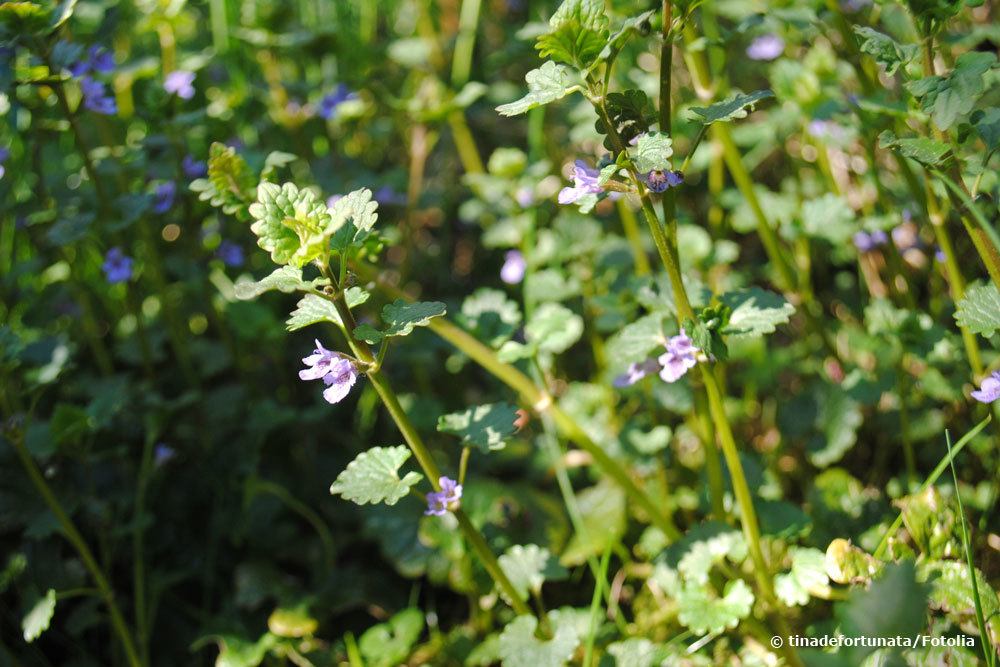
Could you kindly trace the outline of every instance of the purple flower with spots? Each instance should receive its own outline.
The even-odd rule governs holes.
[[[129,281],[133,274],[133,259],[125,254],[120,247],[113,247],[107,251],[102,267],[108,282],[113,284]]]
[[[887,234],[881,230],[876,230],[870,233],[862,231],[855,233],[852,240],[855,246],[860,252],[865,253],[873,251],[878,247],[887,244],[889,239]]]
[[[223,240],[220,244],[216,251],[216,256],[223,261],[224,265],[235,268],[243,266],[245,261],[243,248],[239,245],[229,240]]]
[[[462,496],[462,485],[451,479],[443,475],[439,480],[440,491],[432,492],[427,494],[428,509],[425,511],[425,515],[442,516],[458,504]]]
[[[192,179],[201,178],[207,176],[208,170],[207,163],[203,161],[199,161],[191,155],[186,155],[182,161],[182,171],[186,177]]]
[[[679,334],[670,338],[666,345],[666,352],[658,357],[658,361],[661,367],[659,375],[665,382],[673,383],[686,374],[688,370],[696,365],[697,361],[696,355],[698,350],[682,328]]]
[[[574,164],[573,185],[565,187],[559,192],[558,199],[559,204],[568,204],[573,203],[590,194],[599,194],[604,190],[598,183],[600,172],[595,168],[590,168],[584,160],[576,160]]]
[[[322,379],[327,388],[323,392],[324,399],[329,403],[336,404],[345,398],[357,380],[357,370],[351,360],[336,352],[325,349],[320,342],[315,340],[316,348],[312,354],[301,361],[308,367],[299,371],[300,380],[307,381]]]
[[[320,102],[318,112],[321,117],[328,120],[336,117],[338,107],[342,104],[346,102],[357,98],[357,94],[350,90],[345,84],[341,83],[336,87],[334,91],[324,96]]]
[[[979,390],[975,390],[971,392],[971,396],[978,401],[987,404],[992,403],[1000,399],[1000,371],[996,371],[989,377],[983,380]]]
[[[670,171],[652,170],[644,176],[644,181],[649,190],[656,193],[661,193],[672,187],[676,187],[680,185],[684,182],[683,175],[680,171]]]
[[[89,110],[102,115],[113,115],[117,113],[117,106],[114,97],[110,95],[104,83],[93,79],[89,76],[82,76],[79,81],[82,94],[84,107]]]
[[[157,186],[154,191],[152,208],[155,213],[162,214],[170,210],[173,205],[176,195],[177,187],[174,181],[166,181]]]
[[[503,282],[511,285],[518,284],[523,280],[526,270],[526,261],[521,252],[512,249],[505,254],[505,260],[500,272],[500,277]]]
[[[182,70],[176,70],[166,75],[163,86],[165,91],[169,94],[175,94],[182,99],[190,99],[194,96],[195,92],[193,85],[195,77],[195,73],[190,71]]]
[[[777,35],[769,33],[755,38],[748,46],[746,50],[746,54],[750,59],[758,61],[770,61],[776,59],[783,53],[785,45],[784,41]]]
[[[660,371],[660,365],[656,358],[649,358],[641,362],[630,364],[625,373],[617,377],[613,381],[613,385],[617,388],[622,388],[633,385],[647,376]]]

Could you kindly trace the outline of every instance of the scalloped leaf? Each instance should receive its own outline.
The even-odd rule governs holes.
[[[888,76],[894,75],[898,68],[908,63],[919,54],[919,45],[902,45],[889,36],[869,27],[854,25],[853,30],[860,39],[859,47],[861,52],[871,55],[878,64],[883,67]]]
[[[425,624],[423,612],[419,608],[411,607],[394,614],[386,623],[378,624],[365,631],[359,639],[358,646],[366,664],[370,667],[394,667],[404,663],[418,640]]]
[[[534,108],[548,104],[564,97],[577,89],[569,69],[552,61],[547,61],[542,66],[527,73],[525,80],[528,86],[528,93],[520,99],[510,103],[498,106],[496,110],[501,116],[513,116],[522,114]]]
[[[885,130],[878,137],[878,144],[881,149],[894,149],[905,157],[912,159],[926,166],[933,167],[943,164],[951,157],[949,146],[943,142],[926,137],[898,138],[891,130]]]
[[[287,331],[295,331],[316,323],[325,322],[343,326],[339,314],[334,306],[329,300],[314,294],[308,294],[299,301],[286,322]],[[345,297],[348,307],[353,308],[366,302],[371,294],[358,286],[348,288],[345,293]]]
[[[677,597],[678,617],[679,622],[697,634],[719,633],[736,627],[742,619],[746,618],[751,612],[754,600],[754,594],[743,580],[737,579],[728,583],[721,598],[706,586],[695,585],[685,586]]]
[[[527,600],[529,593],[540,593],[542,585],[546,580],[556,580],[565,577],[567,572],[551,554],[548,550],[533,544],[512,546],[503,555],[499,556],[498,561],[502,569],[522,599]]]
[[[972,285],[968,287],[963,297],[958,303],[954,316],[958,325],[967,329],[973,333],[989,337],[1000,329],[1000,290],[991,283],[984,285]]]
[[[561,304],[555,303],[545,303],[538,307],[525,327],[525,334],[527,341],[539,351],[557,354],[564,352],[581,338],[584,326],[582,318]]]
[[[818,549],[810,548],[791,547],[792,561],[790,572],[776,576],[774,581],[776,596],[788,606],[799,606],[807,604],[811,596],[824,597],[830,592],[829,579],[826,570],[826,554]]]
[[[495,348],[511,338],[521,323],[522,319],[519,305],[500,290],[489,288],[480,288],[464,300],[457,320],[477,338]]]
[[[564,0],[549,22],[550,30],[537,38],[536,47],[541,57],[572,65],[580,69],[587,69],[600,55],[608,44],[610,34],[609,21],[603,0]]]
[[[369,325],[362,325],[355,329],[354,334],[370,344],[378,344],[385,338],[397,336],[406,336],[413,332],[414,327],[428,325],[431,319],[442,316],[446,313],[446,307],[444,303],[438,302],[409,302],[402,299],[398,299],[392,303],[384,306],[382,312],[382,318],[387,327],[383,330],[378,330]]]
[[[774,97],[774,93],[770,90],[764,89],[748,94],[738,93],[722,101],[713,104],[707,107],[691,107],[690,111],[695,119],[707,125],[717,122],[729,122],[747,117],[748,109],[752,111],[755,104],[764,99]]]
[[[283,266],[276,269],[266,277],[258,281],[247,279],[237,280],[234,286],[234,292],[237,299],[244,300],[251,300],[269,291],[275,290],[285,293],[291,293],[297,291],[307,291],[329,283],[324,279],[316,279],[309,281],[302,280],[302,268]]]
[[[666,312],[659,311],[648,314],[629,324],[624,327],[608,339],[605,346],[609,367],[617,373],[623,372],[631,363],[639,363],[648,357],[654,350],[665,345],[667,338],[664,332],[663,322],[667,316]]]
[[[330,488],[330,494],[338,495],[359,505],[382,503],[393,505],[408,494],[411,487],[424,477],[419,473],[410,471],[403,478],[399,478],[399,469],[411,455],[410,450],[404,445],[392,447],[375,447],[359,454],[338,477]]]
[[[213,142],[209,150],[207,178],[193,180],[189,187],[198,194],[201,201],[208,201],[213,207],[220,208],[225,214],[234,214],[245,208],[252,200],[255,180],[245,160],[236,152],[235,148],[219,142]]]
[[[329,252],[329,239],[346,221],[344,216],[332,218],[324,202],[320,201],[312,190],[300,189],[293,183],[285,183],[280,186],[266,181],[260,183],[257,190],[257,201],[249,207],[248,211],[255,221],[251,225],[251,230],[258,236],[258,246],[269,252],[273,261],[278,264],[290,264],[299,268]]]
[[[668,134],[661,132],[649,132],[639,136],[636,147],[630,151],[634,163],[637,170],[643,173],[655,170],[667,170],[671,168],[670,158],[673,153],[672,140]]]
[[[518,418],[516,406],[505,403],[494,403],[472,407],[463,411],[439,416],[437,427],[438,431],[455,435],[461,438],[463,445],[474,446],[484,453],[504,448],[506,439],[515,433],[517,429],[514,421]]]
[[[732,309],[728,323],[720,332],[731,339],[750,339],[773,333],[778,325],[787,323],[796,309],[780,295],[757,287],[753,287],[726,293],[720,297],[720,301]]]
[[[32,642],[48,629],[55,612],[56,604],[56,593],[55,589],[49,589],[45,595],[37,600],[22,620],[23,639],[27,642]]]
[[[549,613],[549,619],[553,629],[553,637],[549,640],[542,640],[535,636],[538,620],[533,616],[527,615],[519,616],[506,625],[499,638],[499,651],[504,667],[561,667],[569,661],[580,642],[580,636],[573,624],[562,618],[561,611],[557,610]]]

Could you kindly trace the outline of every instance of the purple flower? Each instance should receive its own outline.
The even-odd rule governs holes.
[[[1000,399],[1000,371],[997,371],[982,381],[979,391],[972,391],[971,396],[978,401],[988,404]]]
[[[755,38],[749,45],[746,50],[746,54],[750,59],[760,61],[770,61],[776,59],[783,53],[785,45],[784,41],[777,35],[768,33]]]
[[[666,345],[666,352],[658,357],[658,361],[661,367],[660,376],[665,382],[672,383],[684,375],[688,370],[696,365],[697,361],[696,354],[698,350],[693,344],[692,340],[687,335],[683,328],[679,334],[670,338]]]
[[[107,251],[102,268],[106,276],[107,281],[112,284],[128,281],[132,277],[133,271],[133,259],[125,254],[119,247],[113,247]]]
[[[163,86],[165,91],[170,94],[175,94],[182,99],[191,99],[195,93],[193,82],[195,78],[194,72],[183,70],[176,70],[166,75]]]
[[[853,238],[853,242],[855,246],[860,252],[864,253],[873,251],[877,247],[884,245],[889,241],[888,236],[883,230],[876,230],[870,233],[860,231],[854,234]]]
[[[597,183],[600,173],[597,169],[589,167],[584,160],[576,160],[574,164],[573,187],[566,186],[559,192],[558,199],[559,204],[569,204],[575,202],[589,194],[600,194],[604,189]]]
[[[626,372],[613,380],[613,386],[619,388],[623,388],[634,384],[648,375],[655,373],[661,370],[659,362],[654,358],[648,358],[642,362],[630,364]]]
[[[652,192],[659,193],[663,192],[671,187],[676,187],[682,184],[684,180],[683,175],[680,171],[668,171],[652,170],[644,176],[644,180],[647,186]]]
[[[462,486],[455,481],[445,476],[439,478],[440,491],[428,493],[426,497],[428,504],[428,509],[425,511],[425,515],[442,516],[460,502],[462,495]]]
[[[165,181],[156,187],[154,194],[154,200],[152,206],[153,211],[158,214],[162,214],[168,211],[173,205],[177,189],[175,182],[171,181]]]
[[[186,155],[182,161],[182,170],[185,176],[192,179],[201,178],[206,176],[208,172],[207,163],[203,161],[199,161],[191,155]]]
[[[518,284],[523,280],[526,269],[526,262],[521,252],[512,249],[505,254],[505,260],[500,272],[500,277],[503,282],[511,285]]]
[[[79,82],[83,98],[85,108],[96,113],[104,115],[113,115],[117,113],[117,106],[115,100],[108,92],[104,83],[95,80],[88,76],[82,76]]]
[[[535,198],[533,188],[525,186],[518,189],[515,194],[515,200],[521,208],[529,208],[534,202]]]
[[[336,352],[325,349],[320,342],[315,340],[316,347],[313,354],[301,360],[308,368],[299,371],[300,379],[306,381],[321,379],[327,387],[323,393],[324,399],[331,404],[336,404],[345,398],[357,380],[357,371],[352,361]]]
[[[328,120],[336,117],[337,109],[343,103],[357,98],[356,93],[350,91],[346,85],[341,82],[333,92],[326,95],[321,99],[318,112],[321,117]]]
[[[935,260],[943,264],[946,260],[946,256],[942,249],[938,247],[935,251],[934,256]]]
[[[154,466],[158,468],[167,463],[176,456],[176,451],[172,448],[164,443],[157,443],[154,449]]]
[[[220,244],[216,251],[216,255],[221,259],[226,266],[233,267],[241,267],[245,262],[243,248],[234,242],[227,240],[223,240]]]
[[[109,73],[113,71],[115,66],[114,56],[112,52],[97,45],[92,45],[88,50],[86,57],[71,65],[69,69],[72,75],[76,77],[80,77],[91,72],[104,73]]]
[[[334,194],[329,197],[326,201],[326,206],[331,209],[336,203],[338,201],[343,198],[343,195],[338,194]]]
[[[398,192],[389,185],[385,185],[380,188],[374,194],[374,198],[377,203],[384,205],[403,205],[407,202],[405,195]]]

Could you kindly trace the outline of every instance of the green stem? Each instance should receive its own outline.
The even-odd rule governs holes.
[[[465,84],[469,80],[481,5],[481,0],[463,0],[461,7],[459,22],[459,32],[456,39],[452,62],[451,79],[452,87],[457,89]]]
[[[145,522],[142,515],[145,510],[145,502],[150,474],[152,472],[155,436],[147,434],[144,444],[137,478],[133,512],[132,548],[133,552],[133,575],[135,622],[138,647],[144,664],[149,664],[149,634],[150,630],[149,617],[149,608],[146,597],[146,588],[144,530]]]
[[[616,206],[626,239],[631,249],[635,266],[635,273],[639,276],[645,276],[650,275],[651,269],[635,214],[629,206],[626,198],[622,197],[616,202]]]
[[[83,537],[65,511],[46,481],[25,445],[20,435],[14,435],[9,438],[24,468],[37,490],[56,518],[66,538],[75,549],[100,592],[101,597],[107,606],[113,630],[121,644],[130,667],[143,667],[144,663],[140,659],[135,647],[133,638],[128,628],[115,599],[115,595],[108,580]]]
[[[724,498],[725,488],[723,475],[718,456],[718,450],[714,426],[707,408],[705,394],[701,392],[696,392],[695,396],[697,419],[705,456],[705,467],[713,516],[716,520],[725,521],[726,517]]]

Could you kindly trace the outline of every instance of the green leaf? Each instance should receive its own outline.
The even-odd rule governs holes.
[[[22,553],[12,553],[8,558],[6,564],[0,574],[0,593],[6,591],[10,584],[26,570],[27,566],[27,557]]]
[[[502,344],[510,338],[521,324],[522,318],[519,306],[502,291],[490,288],[480,288],[463,301],[461,312],[456,319],[477,338],[495,348]]]
[[[667,170],[671,168],[670,158],[673,153],[671,138],[664,132],[650,132],[640,136],[636,146],[631,152],[633,161],[637,170],[643,173],[655,170]]]
[[[650,19],[656,14],[656,10],[648,10],[636,16],[625,19],[611,36],[608,40],[607,45],[600,55],[600,59],[606,59],[611,56],[613,51],[619,51],[634,34],[648,34],[650,27]]]
[[[651,125],[657,121],[656,111],[651,101],[643,90],[635,89],[628,89],[621,92],[613,92],[608,94],[606,104],[609,118],[622,141],[627,145],[635,138],[649,131]],[[595,130],[605,136],[604,145],[609,151],[614,150],[614,144],[609,135],[610,131],[602,119],[598,118],[595,123]]]
[[[408,494],[411,487],[422,479],[422,475],[416,472],[409,472],[401,480],[398,475],[399,469],[411,454],[405,444],[394,447],[375,447],[359,454],[338,477],[330,489],[331,494],[339,495],[360,505],[383,502],[388,505],[393,505]]]
[[[537,620],[534,616],[527,615],[519,616],[506,625],[500,636],[499,652],[504,667],[560,667],[569,661],[580,641],[579,635],[573,624],[560,620],[560,610],[549,613],[549,619],[553,629],[553,636],[549,641],[536,638]]]
[[[857,229],[855,222],[855,213],[844,197],[831,193],[827,193],[819,197],[806,201],[802,206],[802,223],[805,234],[811,237],[825,240],[835,246],[844,245],[850,240]]]
[[[227,636],[220,636],[216,638],[220,652],[215,663],[215,667],[257,667],[262,663],[267,654],[278,642],[278,638],[270,633],[266,633],[255,642],[250,642],[239,637]]]
[[[32,642],[49,628],[56,606],[56,593],[55,589],[49,589],[44,597],[39,598],[22,620],[23,639],[27,642]]]
[[[991,283],[983,285],[973,285],[968,287],[963,297],[957,304],[957,308],[954,316],[958,325],[974,333],[989,337],[1000,329],[1000,290]]]
[[[561,304],[553,303],[545,303],[538,307],[525,327],[525,335],[528,342],[540,351],[556,354],[562,353],[579,340],[583,332],[583,319]]]
[[[505,116],[513,116],[525,113],[531,109],[548,104],[562,98],[577,89],[569,69],[552,61],[547,61],[540,68],[530,71],[525,77],[529,92],[519,100],[496,107],[498,114]]]
[[[296,308],[290,315],[286,323],[287,331],[295,331],[316,323],[327,322],[341,326],[341,319],[333,303],[322,297],[312,294],[308,294],[299,301]],[[348,289],[345,293],[345,299],[349,307],[353,308],[366,302],[371,294],[364,289],[355,286]]]
[[[647,358],[655,350],[664,346],[667,340],[663,325],[666,315],[662,310],[646,315],[624,327],[606,341],[605,350],[607,355],[609,368],[617,373],[624,372],[630,364],[640,362]]]
[[[728,122],[744,118],[748,115],[748,107],[752,110],[754,105],[761,100],[775,96],[771,90],[759,90],[749,94],[738,93],[722,101],[713,104],[708,107],[693,107],[689,110],[699,121],[706,125],[716,122]]]
[[[970,634],[978,634],[975,612],[975,602],[974,591],[967,564],[955,561],[926,561],[921,567],[917,577],[932,584],[929,599],[931,607],[945,611],[948,616],[966,632]],[[992,627],[994,633],[1000,631],[1000,600],[984,575],[979,569],[974,569],[983,616],[988,625]]]
[[[626,519],[626,506],[624,492],[617,486],[608,482],[602,482],[580,492],[577,497],[583,530],[576,532],[559,559],[564,566],[574,566],[584,563],[589,557],[602,553],[610,545],[615,543],[625,533]]]
[[[500,566],[522,599],[527,601],[529,593],[540,594],[542,585],[546,580],[555,580],[565,577],[566,571],[552,556],[548,550],[533,544],[512,546],[502,555],[498,559]]]
[[[249,207],[249,213],[255,220],[250,229],[258,236],[258,246],[270,253],[274,263],[301,267],[329,252],[329,239],[344,223],[344,217],[331,218],[326,206],[312,190],[301,190],[293,183],[286,183],[281,186],[263,181],[258,187],[258,201]]]
[[[392,303],[384,306],[382,312],[382,319],[387,326],[384,330],[380,331],[368,325],[361,325],[354,331],[355,335],[371,344],[379,344],[383,338],[409,335],[415,326],[426,326],[435,317],[443,316],[446,312],[446,305],[440,302],[409,302],[402,299],[398,299]]]
[[[991,107],[984,110],[978,110],[973,113],[970,119],[976,132],[986,145],[988,151],[992,152],[1000,149],[1000,108],[996,107]]]
[[[234,287],[235,296],[241,300],[253,300],[262,294],[272,290],[276,290],[286,293],[297,291],[306,291],[317,288],[328,282],[324,279],[317,279],[310,281],[303,281],[301,268],[289,266],[283,266],[278,268],[266,277],[259,281],[245,280],[238,280]]]
[[[242,210],[250,203],[255,183],[254,177],[245,161],[233,147],[214,141],[209,151],[207,178],[193,180],[189,188],[198,194],[201,201],[208,201],[213,207],[220,208],[225,214],[233,214]]]
[[[949,129],[974,109],[977,101],[985,91],[984,75],[997,65],[997,57],[993,52],[971,51],[959,55],[952,72],[945,76],[931,76],[905,84],[906,88],[920,100],[921,108],[932,116],[935,126],[941,130]]]
[[[504,448],[506,439],[516,432],[515,420],[518,416],[516,407],[505,403],[494,403],[473,407],[461,412],[443,415],[439,418],[437,427],[438,431],[454,434],[462,439],[463,445],[476,447],[485,453]]]
[[[919,45],[902,45],[895,41],[892,37],[868,27],[854,25],[853,29],[860,39],[860,48],[862,52],[873,56],[876,62],[884,68],[886,75],[893,76],[899,67],[908,63],[916,57],[919,51]]]
[[[737,627],[739,621],[749,616],[754,600],[754,594],[742,579],[735,579],[725,586],[723,597],[719,598],[707,586],[691,585],[683,587],[677,598],[679,622],[697,634],[718,633]]]
[[[539,36],[535,46],[541,57],[572,65],[582,70],[588,68],[604,50],[610,35],[609,22],[603,0],[564,0],[549,22],[550,29],[548,33]]]
[[[756,287],[725,293],[719,300],[731,309],[728,323],[720,332],[731,339],[750,339],[773,333],[778,325],[787,323],[796,309],[778,294]]]
[[[863,422],[863,417],[859,403],[850,397],[841,386],[823,385],[817,393],[818,411],[814,426],[820,432],[807,443],[807,456],[813,465],[824,468],[838,461],[853,447],[857,440],[857,430]]]
[[[899,138],[890,130],[885,130],[878,137],[879,147],[885,149],[891,148],[896,150],[903,156],[914,160],[926,166],[934,167],[942,164],[951,158],[949,145],[927,137]]]
[[[299,638],[313,635],[318,628],[319,622],[307,611],[309,610],[304,605],[295,607],[280,607],[274,610],[268,618],[267,623],[269,631],[278,637]]]
[[[359,639],[358,646],[367,667],[395,667],[406,662],[424,627],[424,614],[419,608],[409,607],[392,616],[388,622],[379,624],[365,631]]]
[[[662,662],[662,648],[648,639],[636,637],[610,644],[607,648],[608,653],[615,658],[614,667],[652,667],[666,663]]]
[[[830,591],[829,582],[825,567],[825,553],[817,549],[809,548],[791,547],[790,552],[793,558],[790,573],[777,575],[774,581],[775,591],[779,599],[789,606],[799,606],[807,604],[811,595],[825,598]]]
[[[348,246],[362,241],[372,230],[378,219],[377,211],[378,203],[372,200],[372,193],[367,187],[351,192],[337,200],[329,210],[332,226],[341,231],[336,234],[336,247],[342,251]]]

